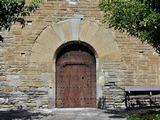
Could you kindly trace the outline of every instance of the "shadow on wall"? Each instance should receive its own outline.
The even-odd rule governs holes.
[[[4,40],[4,39],[0,34],[0,41],[3,42]]]
[[[105,97],[100,97],[98,101],[98,108],[101,109],[105,109],[105,105],[106,99]]]
[[[49,114],[44,114],[40,113],[36,112],[38,113],[32,113],[26,110],[11,110],[7,111],[0,111],[0,120],[16,120],[14,119],[23,120],[28,120],[37,119],[37,120],[42,118],[48,115]]]

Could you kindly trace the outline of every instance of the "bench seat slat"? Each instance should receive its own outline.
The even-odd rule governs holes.
[[[160,91],[160,86],[126,86],[125,89],[125,91]]]

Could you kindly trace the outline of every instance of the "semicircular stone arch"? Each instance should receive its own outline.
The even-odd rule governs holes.
[[[85,42],[93,47],[97,53],[97,57],[100,59],[105,57],[105,60],[108,61],[114,61],[121,60],[121,54],[117,44],[114,37],[111,32],[110,32],[106,29],[98,24],[97,22],[87,21],[88,20],[82,21],[78,19],[72,19],[70,20],[62,21],[57,23],[53,23],[53,25],[49,26],[48,26],[44,29],[36,40],[36,41],[32,48],[32,52],[30,60],[32,62],[37,62],[39,63],[44,62],[48,62],[53,60],[53,55],[60,46],[68,42],[75,41],[80,41]],[[41,55],[43,55],[43,58],[41,58]]]
[[[121,61],[121,53],[113,35],[113,34],[106,29],[97,22],[90,21],[86,20],[74,19],[70,19],[68,20],[62,21],[57,23],[53,23],[52,25],[46,27],[37,38],[36,41],[33,46],[31,52],[30,62],[32,63],[40,64],[47,63],[47,64],[52,66],[52,68],[47,71],[49,73],[53,73],[51,82],[55,83],[55,63],[57,54],[59,50],[68,44],[74,42],[86,43],[94,49],[94,53],[96,58],[97,83],[99,83],[98,81],[100,72],[102,67],[103,62],[112,62]],[[54,89],[50,93],[54,93],[55,89],[55,85],[54,85],[50,87]],[[97,91],[101,91],[100,92],[97,97],[101,96],[102,92],[101,90],[97,90]],[[55,95],[51,95],[51,99],[55,99]],[[97,87],[98,89],[101,87]]]

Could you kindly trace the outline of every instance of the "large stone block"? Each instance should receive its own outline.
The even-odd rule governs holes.
[[[14,87],[10,86],[5,86],[5,92],[12,92],[14,89]]]
[[[51,50],[47,49],[46,49],[42,52],[44,53],[40,53],[38,50],[39,53],[34,52],[31,54],[30,61],[31,62],[43,63],[48,62],[52,62],[53,56],[52,52],[50,52],[46,54],[45,55],[45,50],[46,52]],[[43,57],[42,58],[42,56],[43,56]]]
[[[61,22],[61,27],[64,32],[65,36],[65,42],[70,41],[72,40],[72,36],[71,25],[70,21],[64,21],[66,22]]]
[[[80,33],[80,40],[85,41],[86,39],[85,40],[86,37],[86,33],[87,35],[90,24],[90,21],[81,21],[80,31],[79,35]]]
[[[45,83],[49,85],[50,84],[54,84],[55,82],[53,78],[53,73],[41,73],[41,78],[40,78],[42,82],[43,80],[43,83]]]
[[[90,25],[87,32],[85,36],[85,41],[89,43],[90,43],[91,40],[94,39],[94,36],[99,29],[100,27],[98,23],[96,22],[90,22]]]
[[[7,77],[5,76],[0,76],[0,81],[6,81]]]
[[[71,40],[79,40],[80,39],[79,35],[80,37],[79,33],[80,29],[80,19],[71,19],[70,23],[71,25],[72,36]]]
[[[52,49],[50,50],[55,51],[57,49],[57,45],[58,47],[61,43],[61,42],[58,35],[57,35],[51,26],[48,26],[47,28],[43,30],[39,37],[38,37],[36,41],[42,45],[43,45],[47,48]],[[34,49],[33,47],[32,49]]]
[[[8,61],[14,61],[15,59],[13,51],[8,51],[5,55],[5,60]]]
[[[20,79],[20,75],[7,75],[7,80],[19,80]]]
[[[60,39],[61,43],[64,43],[65,41],[65,34],[62,28],[62,24],[60,23],[56,24],[53,24],[52,27],[53,29],[56,33]]]
[[[4,99],[6,98],[0,98],[0,104],[4,104],[6,100]]]

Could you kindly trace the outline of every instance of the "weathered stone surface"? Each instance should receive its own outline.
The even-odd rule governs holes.
[[[5,55],[5,60],[8,61],[12,61],[16,59],[14,59],[14,55],[13,51],[8,51]]]
[[[65,41],[65,36],[64,32],[62,28],[62,24],[60,23],[56,24],[53,24],[52,26],[54,30],[59,37],[61,42],[64,43]]]
[[[54,83],[53,78],[53,73],[42,73],[41,76],[41,81],[42,81],[47,84],[51,84]]]
[[[5,98],[0,98],[0,104],[6,103],[5,102]]]
[[[85,41],[86,39],[85,40],[86,35],[88,32],[89,27],[90,25],[90,21],[84,21],[86,22],[82,21],[81,21],[80,34],[79,32],[80,36],[80,40]]]
[[[63,21],[62,26],[63,32],[64,30],[65,38],[65,42],[70,41],[72,40],[72,36],[71,25],[70,21]]]
[[[26,103],[27,108],[28,107],[32,107],[30,108],[36,107],[37,104],[35,103]]]
[[[0,76],[0,81],[6,81],[7,77],[6,79],[6,76]]]
[[[93,39],[95,38],[93,38],[96,33],[99,29],[100,27],[98,23],[96,22],[91,22],[87,32],[84,39],[86,41],[87,41],[89,44],[91,40]]]
[[[14,87],[10,86],[6,86],[5,88],[5,92],[12,92],[14,89]]]
[[[47,47],[43,45],[45,44],[35,43],[34,45],[34,49],[33,47],[32,52],[43,54],[45,55],[45,51],[47,55],[48,53],[49,55],[52,54],[52,51]]]
[[[55,51],[55,46],[56,46],[61,44],[59,39],[55,32],[54,31],[51,26],[49,26],[44,30],[43,30],[39,37],[38,37],[36,41],[42,45],[43,45],[47,48],[52,49],[50,50]],[[33,47],[32,51],[34,49]]]
[[[72,36],[71,40],[79,40],[80,38],[79,37],[80,23],[80,19],[71,19],[70,23],[71,25]]]
[[[7,75],[7,80],[19,80],[20,79],[20,75]]]

